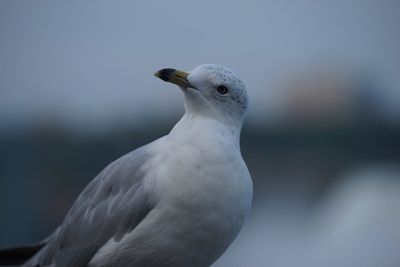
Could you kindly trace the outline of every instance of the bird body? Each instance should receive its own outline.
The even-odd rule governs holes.
[[[147,194],[151,194],[152,204],[152,210],[134,230],[123,237],[120,242],[116,242],[111,239],[99,251],[90,262],[89,266],[113,266],[109,262],[119,262],[114,266],[208,266],[228,247],[239,231],[250,210],[252,185],[249,173],[244,171],[238,166],[245,166],[237,146],[232,148],[232,143],[238,136],[229,136],[230,132],[221,125],[217,127],[203,127],[203,124],[215,124],[216,122],[201,118],[196,118],[197,122],[189,122],[185,116],[172,131],[169,135],[155,141],[155,145],[150,144],[148,149],[155,155],[149,159],[148,168],[155,165],[159,167],[155,170],[148,170],[144,182]],[[198,133],[197,138],[188,138],[184,141],[187,132]],[[231,163],[235,163],[238,167],[234,169],[224,168]],[[133,258],[136,264],[117,260]],[[204,144],[210,145],[210,149],[205,149]],[[126,257],[120,254],[127,253]]]
[[[72,207],[61,225],[23,266],[76,266],[102,267],[109,266],[155,267],[170,266],[194,266],[203,267],[211,265],[226,249],[237,235],[250,210],[252,195],[252,180],[241,155],[239,143],[241,126],[247,105],[247,95],[242,84],[232,72],[219,65],[202,65],[189,74],[169,70],[156,75],[165,80],[175,78],[172,82],[180,86],[185,95],[185,114],[168,135],[129,153],[110,164],[85,188]],[[231,95],[226,95],[225,88],[219,88],[218,93],[213,92],[222,82],[230,88]]]

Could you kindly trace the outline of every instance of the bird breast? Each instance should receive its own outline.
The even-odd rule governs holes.
[[[185,225],[191,226],[200,224],[209,229],[216,229],[220,235],[226,235],[225,239],[231,239],[236,235],[249,212],[252,198],[252,182],[237,145],[233,143],[233,139],[225,139],[215,134],[213,139],[206,135],[189,140],[184,140],[170,136],[165,138],[163,146],[168,148],[163,150],[153,160],[157,162],[158,167],[149,180],[156,196],[156,205],[166,206],[166,210],[175,216],[186,217],[185,221],[193,221]]]

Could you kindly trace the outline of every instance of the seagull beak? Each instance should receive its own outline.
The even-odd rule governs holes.
[[[189,74],[186,72],[170,68],[167,68],[157,71],[154,75],[164,81],[172,83],[184,88],[194,88],[190,83],[187,78]]]

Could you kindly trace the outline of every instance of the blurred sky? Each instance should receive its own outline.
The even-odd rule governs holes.
[[[272,120],[279,102],[279,87],[274,84],[293,72],[322,64],[331,65],[374,73],[380,84],[379,88],[383,106],[391,116],[400,116],[400,30],[399,1],[393,0],[377,1],[353,0],[323,1],[312,0],[296,1],[183,1],[176,0],[162,1],[28,1],[2,0],[0,4],[0,121],[0,130],[15,129],[43,121],[56,121],[79,129],[92,126],[108,127],[110,123],[137,124],[149,116],[163,116],[170,111],[180,112],[182,108],[180,91],[151,76],[155,71],[163,67],[173,67],[189,70],[202,63],[218,63],[228,66],[237,71],[247,85],[252,102],[251,116]]]

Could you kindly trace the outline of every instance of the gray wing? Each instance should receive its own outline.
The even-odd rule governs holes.
[[[28,262],[24,266],[86,266],[99,248],[101,248],[111,237],[118,241],[126,233],[132,230],[146,215],[150,210],[143,184],[145,173],[142,165],[152,157],[147,153],[144,146],[124,156],[112,163],[101,172],[84,190],[73,205],[62,224],[50,237],[46,246]]]

